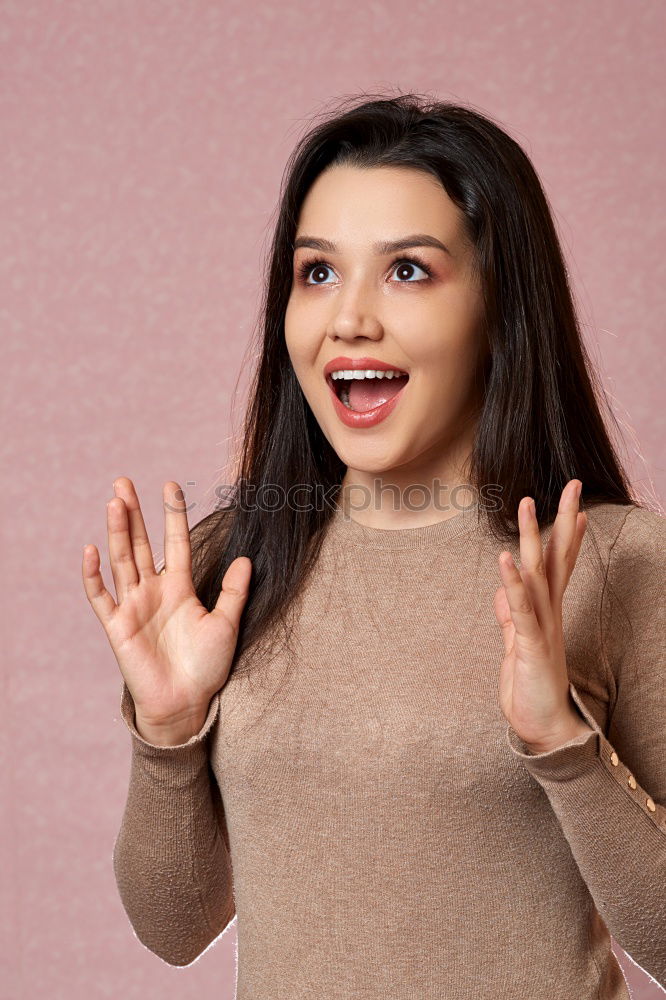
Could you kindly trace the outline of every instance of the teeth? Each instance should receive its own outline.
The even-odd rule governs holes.
[[[387,378],[400,377],[406,373],[398,370],[391,370],[387,371],[379,370],[339,370],[331,373],[332,380],[344,379],[348,380],[353,379],[378,378]]]

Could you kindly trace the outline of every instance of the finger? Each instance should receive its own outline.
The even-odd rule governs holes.
[[[521,637],[527,641],[535,644],[541,641],[543,637],[542,631],[529,592],[515,563],[510,552],[505,551],[500,554],[499,560],[501,572],[511,615],[517,637]]]
[[[586,512],[578,512],[576,516],[576,523],[574,540],[569,554],[568,563],[568,572],[564,586],[565,591],[576,563],[588,522]]]
[[[543,554],[542,540],[538,523],[534,509],[534,502],[530,497],[522,499],[518,509],[520,534],[520,574],[527,591],[529,600],[535,612],[537,621],[542,628],[547,629],[552,625],[553,619],[551,599]]]
[[[222,586],[213,612],[221,612],[229,621],[237,633],[241,616],[248,596],[252,567],[252,561],[247,557],[243,556],[235,558],[226,571],[222,580]]]
[[[163,489],[163,495],[165,514],[165,568],[168,573],[174,571],[191,573],[192,565],[190,540],[184,494],[178,483],[171,481],[166,483]]]
[[[545,555],[546,572],[549,585],[551,600],[554,609],[561,611],[562,599],[572,571],[582,539],[578,517],[579,495],[582,485],[581,480],[570,480],[562,492],[555,520],[553,524]]]
[[[130,538],[135,562],[139,576],[148,576],[155,575],[155,568],[153,556],[136,490],[131,480],[126,477],[119,477],[114,483],[115,494],[124,500],[128,515]]]
[[[504,643],[504,652],[508,655],[513,647],[515,635],[515,627],[513,623],[505,588],[502,586],[496,590],[494,597],[494,607],[496,618],[501,629]]]
[[[100,570],[100,562],[98,550],[94,545],[86,545],[83,550],[82,565],[82,573],[84,589],[95,614],[102,624],[107,628],[111,618],[117,607],[116,603],[104,584]]]
[[[131,587],[138,583],[139,579],[131,544],[127,511],[123,499],[115,497],[107,503],[107,526],[110,563],[116,591],[117,602],[121,602]]]
[[[588,522],[587,519],[587,513],[584,511],[577,513],[576,529],[576,533],[573,550],[571,557],[571,565],[570,574],[572,572],[578,557]]]

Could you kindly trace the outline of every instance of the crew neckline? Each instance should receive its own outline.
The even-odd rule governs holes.
[[[483,530],[484,520],[478,523],[476,507],[460,511],[451,517],[426,525],[416,527],[392,529],[369,527],[355,520],[349,515],[345,515],[341,507],[335,505],[333,515],[329,524],[330,534],[346,544],[353,544],[382,549],[397,549],[420,548],[436,545],[444,545],[455,539],[465,536],[475,529],[479,532]]]

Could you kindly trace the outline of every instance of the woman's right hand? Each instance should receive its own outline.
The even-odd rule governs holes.
[[[117,596],[117,604],[103,583],[98,550],[93,544],[84,548],[82,570],[84,589],[95,614],[103,626],[135,704],[137,730],[147,739],[167,745],[178,745],[197,733],[204,723],[212,696],[222,687],[228,677],[236,646],[241,615],[247,599],[252,568],[251,560],[243,555],[233,560],[223,577],[221,593],[211,613],[197,599],[193,584],[190,539],[184,499],[176,499],[180,488],[176,482],[167,482],[162,490],[165,510],[165,568],[157,574],[138,498],[131,480],[123,476],[114,482],[115,496],[107,505],[107,522],[110,563]]]

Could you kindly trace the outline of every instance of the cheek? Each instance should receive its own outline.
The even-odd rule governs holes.
[[[317,396],[317,374],[316,370],[317,344],[310,338],[303,335],[302,331],[307,328],[294,321],[294,314],[290,317],[285,317],[285,341],[288,355],[297,380],[306,399],[313,407]]]
[[[474,338],[459,338],[447,336],[445,330],[436,335],[421,338],[418,348],[408,350],[414,367],[421,371],[429,381],[434,381],[462,379],[473,369],[477,348]]]
[[[407,335],[403,342],[415,366],[446,380],[462,378],[473,371],[477,358],[479,342],[479,320],[477,311],[465,297],[449,296],[439,301],[434,309],[420,316],[412,328],[412,336]]]
[[[285,314],[284,326],[286,347],[295,370],[298,374],[305,371],[308,365],[311,365],[316,357],[317,347],[317,339],[313,324],[308,321],[303,309],[296,304],[293,298],[289,302]]]
[[[477,365],[477,337],[475,332],[461,331],[460,327],[443,325],[441,323],[437,329],[430,328],[427,334],[421,333],[417,348],[407,349],[417,373],[419,391],[411,396],[414,416],[435,427],[454,419],[457,413],[467,408],[473,387]]]

